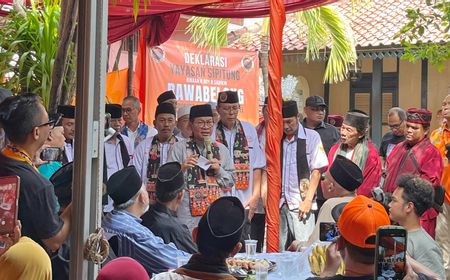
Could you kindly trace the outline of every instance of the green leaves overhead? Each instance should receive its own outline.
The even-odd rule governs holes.
[[[405,48],[405,53],[402,58],[414,62],[423,59],[428,59],[431,64],[437,67],[438,71],[442,71],[444,67],[444,62],[450,59],[450,2],[445,0],[426,0],[427,9],[409,9],[405,10],[408,21],[395,37],[401,39],[401,43]],[[430,32],[437,32],[442,35],[440,42],[423,41],[424,35]]]
[[[306,26],[307,41],[306,58],[306,62],[320,58],[320,50],[325,49],[329,47],[330,51],[327,64],[324,75],[324,82],[336,83],[345,80],[349,71],[350,65],[355,63],[357,58],[355,44],[351,28],[342,15],[330,7],[324,6],[296,13],[296,19],[300,25]],[[299,32],[303,31],[301,28]]]
[[[223,47],[227,46],[227,31],[230,20],[226,18],[214,18],[196,17],[192,17],[186,32],[191,34],[191,39],[194,43],[200,47],[204,47],[208,46],[214,48],[216,51],[219,47]]]
[[[324,76],[324,81],[335,83],[346,79],[350,65],[355,63],[357,59],[355,45],[351,28],[342,15],[330,7],[320,7],[309,10],[298,12],[294,15],[299,24],[305,28],[299,28],[299,33],[306,32],[307,36],[307,62],[320,58],[320,50],[325,50],[329,46],[330,52],[328,61]],[[223,46],[227,46],[227,30],[230,19],[192,17],[186,33],[191,33],[191,40],[200,47],[210,46],[215,48]],[[264,19],[261,35],[262,41],[267,39],[269,22],[269,19]]]

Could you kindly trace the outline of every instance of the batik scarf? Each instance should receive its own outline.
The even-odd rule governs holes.
[[[197,166],[187,169],[187,180],[190,210],[192,216],[202,216],[206,211],[210,204],[211,204],[220,197],[220,189],[214,175],[206,172],[198,166]],[[191,137],[190,140],[186,142],[186,149],[192,153],[201,154],[194,140]],[[216,142],[212,142],[211,149],[213,158],[220,160],[219,148]]]
[[[34,164],[32,159],[27,152],[23,149],[19,147],[11,145],[6,145],[6,147],[1,151],[3,155],[9,158],[17,160],[26,162],[30,165],[38,172],[38,170]]]
[[[358,142],[355,148],[351,159],[361,170],[363,172],[368,158],[369,150],[368,142],[367,138],[364,138],[364,139]],[[346,157],[346,151],[349,147],[345,144],[341,144],[338,149],[336,153],[336,155],[341,155],[345,157]]]
[[[151,147],[149,153],[149,157],[147,169],[147,183],[146,187],[149,194],[150,203],[156,202],[156,189],[157,173],[160,166],[161,161],[160,148],[159,142],[156,136],[152,138]],[[177,142],[177,138],[173,135],[168,141],[171,146],[176,142]]]
[[[145,124],[141,122],[137,129],[137,136],[135,139],[134,144],[135,149],[139,143],[146,139],[148,132],[149,127]],[[122,128],[121,133],[122,134],[126,135],[124,136],[129,136],[128,133],[128,127],[126,126]]]
[[[233,144],[233,160],[235,168],[236,179],[235,188],[239,190],[244,190],[248,189],[249,185],[250,164],[249,161],[249,148],[247,139],[245,135],[243,127],[240,121],[237,119],[236,126],[236,133],[235,140]],[[223,125],[221,121],[217,124],[216,135],[216,141],[222,143],[228,148],[229,148],[228,144],[225,138],[225,135]]]

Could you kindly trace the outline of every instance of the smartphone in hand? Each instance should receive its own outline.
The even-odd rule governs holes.
[[[374,280],[402,280],[405,275],[406,265],[407,232],[406,229],[400,226],[384,226],[377,229],[376,242],[375,269]]]
[[[9,176],[5,177],[0,177],[0,234],[13,234],[17,219],[18,211],[18,203],[20,182],[20,178],[17,176]]]

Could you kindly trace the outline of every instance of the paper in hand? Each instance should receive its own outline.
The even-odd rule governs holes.
[[[209,165],[209,160],[203,156],[201,155],[200,155],[197,161],[197,166],[198,166],[202,169],[206,171],[207,170],[208,170],[211,165],[210,163]]]

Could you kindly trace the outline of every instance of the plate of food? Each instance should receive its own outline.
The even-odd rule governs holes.
[[[237,258],[228,258],[227,263],[230,273],[236,278],[240,280],[256,274],[255,269],[256,265],[259,264],[267,265],[269,267],[268,270],[270,272],[276,270],[276,263],[268,260],[262,259],[257,259]]]

